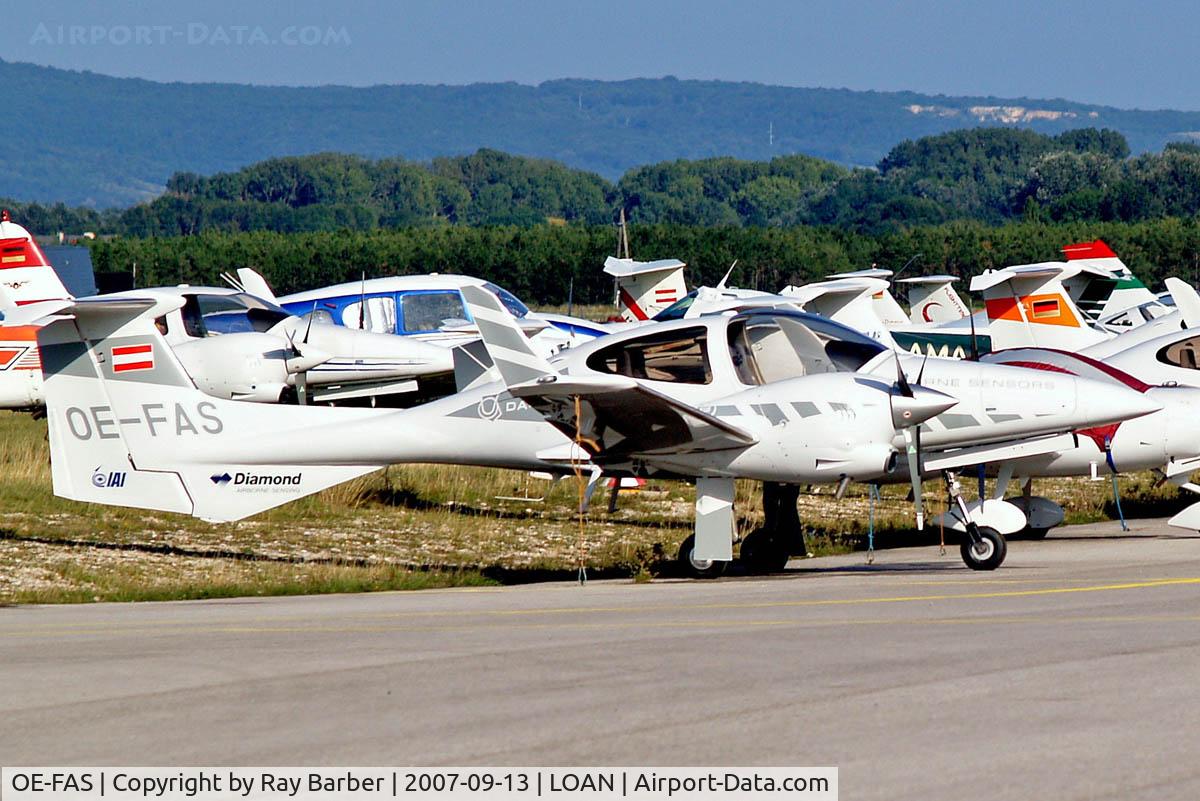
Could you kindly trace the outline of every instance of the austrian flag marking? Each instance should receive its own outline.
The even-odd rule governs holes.
[[[154,368],[153,345],[148,343],[140,345],[120,346],[111,348],[112,368],[114,373],[144,370],[150,370]]]

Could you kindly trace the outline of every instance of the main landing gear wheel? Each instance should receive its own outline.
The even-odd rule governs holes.
[[[740,547],[740,559],[749,572],[760,574],[782,572],[786,567],[790,554],[784,538],[778,533],[763,529],[756,529],[747,536]]]
[[[678,556],[678,561],[685,575],[693,578],[708,579],[717,578],[725,572],[728,562],[715,560],[699,560],[694,558],[693,554],[695,543],[695,535],[691,535],[681,544]]]
[[[976,570],[993,570],[1000,566],[1006,557],[1006,540],[998,531],[989,527],[977,527],[978,540],[973,541],[969,533],[965,534],[960,550],[961,556],[965,564],[970,568]]]

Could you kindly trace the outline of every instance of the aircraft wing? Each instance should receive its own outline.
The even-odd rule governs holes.
[[[929,452],[922,459],[923,470],[930,472],[960,468],[972,465],[1016,459],[1073,449],[1078,443],[1072,434],[1065,432],[1021,439]]]
[[[525,401],[573,441],[577,440],[597,464],[660,455],[743,448],[756,443],[755,437],[707,413],[669,397],[625,376],[562,375],[532,348],[514,320],[491,293],[469,285],[462,290],[480,330],[481,337],[510,394]]]
[[[744,448],[757,442],[752,435],[692,406],[682,403],[627,378],[615,376],[613,381],[563,375],[554,380],[510,386],[509,393],[524,400],[564,434],[575,441],[599,464],[664,455]]]

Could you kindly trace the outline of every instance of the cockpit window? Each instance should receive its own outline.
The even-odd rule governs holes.
[[[883,350],[883,346],[858,333],[832,322],[809,316],[751,315],[743,319],[732,321],[727,330],[731,361],[742,383],[755,386],[816,373],[855,371]]]
[[[225,295],[214,295],[198,294],[185,296],[185,303],[181,310],[186,335],[197,338],[239,332],[265,332],[290,315],[281,308],[249,294],[237,293]]]
[[[707,330],[704,326],[658,333],[618,343],[597,351],[587,358],[588,367],[599,372],[622,375],[634,378],[668,382],[694,384],[709,384],[713,380],[708,355]]]
[[[693,290],[676,302],[661,311],[653,317],[653,321],[662,322],[685,318],[688,309],[692,306],[698,294],[698,290]]]
[[[1159,350],[1157,354],[1158,361],[1170,365],[1195,370],[1200,368],[1200,336],[1193,336],[1167,346]]]
[[[524,318],[529,312],[529,308],[510,292],[492,283],[488,282],[483,285],[487,290],[495,294],[505,308],[517,318]]]

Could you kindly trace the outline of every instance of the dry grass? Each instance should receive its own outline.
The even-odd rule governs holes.
[[[115,600],[396,589],[572,577],[582,563],[594,574],[648,577],[672,556],[691,529],[693,489],[682,482],[651,482],[639,492],[623,492],[616,513],[606,512],[606,489],[597,492],[581,538],[575,512],[577,485],[572,477],[552,484],[520,472],[453,466],[409,466],[388,468],[238,523],[209,524],[184,516],[64,501],[51,495],[45,423],[23,415],[0,412],[0,602]],[[821,554],[865,547],[868,504],[865,488],[853,487],[841,501],[828,487],[802,494],[799,506],[811,549]],[[1112,516],[1110,484],[1070,479],[1038,482],[1037,492],[1062,501],[1072,523]],[[913,542],[911,509],[904,486],[886,487],[876,510],[876,546]],[[1139,475],[1122,480],[1125,511],[1129,515],[1166,514],[1192,501]],[[744,535],[761,523],[760,487],[753,482],[738,482],[739,529]],[[938,511],[940,489],[932,481],[925,490],[932,511]],[[924,541],[937,541],[937,531],[929,531]]]
[[[618,308],[611,303],[603,304],[575,304],[570,307],[566,304],[538,307],[536,311],[574,316],[582,319],[600,322],[606,321],[612,316],[618,314]]]

